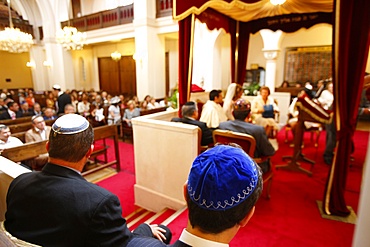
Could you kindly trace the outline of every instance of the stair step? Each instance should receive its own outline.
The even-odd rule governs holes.
[[[163,220],[162,224],[167,226],[169,224],[174,220],[187,209],[187,206],[184,206],[184,207],[178,210],[164,221]]]
[[[145,211],[145,212],[131,221],[127,223],[128,228],[132,228],[131,230],[135,229],[134,228],[133,226],[136,224],[145,217],[149,214],[153,212],[147,211]]]

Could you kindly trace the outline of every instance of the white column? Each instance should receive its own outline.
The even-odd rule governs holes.
[[[275,88],[276,74],[276,61],[278,54],[279,51],[273,50],[265,51],[264,49],[264,56],[266,60],[266,77],[265,86],[269,87],[271,92],[272,93],[273,93]]]
[[[264,29],[259,32],[260,33],[262,37],[264,45],[263,51],[266,59],[266,80],[265,85],[269,87],[271,92],[275,92],[274,91],[276,84],[276,60],[280,51],[280,43],[283,32],[280,30],[278,30],[274,32],[270,30]]]
[[[160,37],[157,32],[155,20],[156,21],[156,0],[134,0],[134,20],[133,22],[135,30],[135,48],[136,70],[137,94],[140,100],[141,100],[148,94],[157,98],[165,96],[165,42],[164,37]]]

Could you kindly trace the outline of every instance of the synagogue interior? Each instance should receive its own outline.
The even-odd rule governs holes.
[[[86,117],[94,128],[95,150],[81,174],[89,181],[116,193],[118,187],[128,186],[130,198],[128,208],[123,208],[123,218],[145,209],[148,215],[163,214],[167,210],[174,212],[173,220],[164,219],[165,224],[177,230],[186,227],[177,217],[186,214],[186,204],[181,190],[195,158],[216,143],[216,133],[230,139],[232,130],[219,131],[222,125],[210,126],[204,115],[213,91],[218,90],[219,105],[225,112],[225,121],[236,121],[233,115],[234,105],[229,116],[225,105],[245,101],[252,113],[244,122],[264,127],[266,139],[274,149],[274,154],[269,157],[269,169],[264,177],[264,194],[256,206],[268,211],[290,182],[311,181],[317,190],[310,200],[302,194],[302,203],[310,204],[318,219],[311,224],[343,232],[342,240],[325,246],[369,246],[370,211],[366,205],[370,202],[370,180],[368,136],[370,129],[370,25],[352,24],[357,21],[370,20],[362,12],[356,17],[345,14],[344,6],[349,5],[351,14],[362,7],[351,5],[356,1],[328,0],[321,1],[297,0],[276,1],[270,0],[190,0],[186,2],[178,0],[0,0],[0,123],[25,145],[5,147],[7,140],[0,127],[0,222],[5,220],[7,190],[13,179],[23,173],[43,170],[37,158],[46,153],[45,146],[48,138],[28,143],[27,131],[35,127],[34,119],[39,115],[45,126],[52,126],[58,117],[71,112]],[[197,115],[190,118],[205,123],[212,142],[204,145],[205,130],[192,124],[180,124],[173,120],[184,118],[182,108],[195,101]],[[325,155],[330,123],[337,135],[329,160]],[[271,99],[272,115],[267,117],[256,106],[259,98],[264,100]],[[287,246],[309,246],[316,245],[307,237],[284,243]],[[263,228],[269,224],[261,211],[252,224]],[[243,246],[245,229],[229,246]],[[255,246],[278,246],[272,236],[266,236],[266,241]],[[318,241],[328,242],[337,237],[324,232]],[[64,93],[71,98],[63,107],[58,99]],[[258,149],[258,139],[252,137],[254,148]],[[118,183],[107,185],[116,175]],[[289,214],[285,208],[273,213]],[[269,118],[273,123],[266,124],[263,118]],[[346,202],[351,202],[352,208],[347,210]],[[130,226],[134,228],[137,224],[133,220]],[[119,194],[119,200],[128,195]],[[19,165],[28,162],[27,168]],[[264,90],[269,94],[264,99]],[[360,0],[367,6],[366,0]]]

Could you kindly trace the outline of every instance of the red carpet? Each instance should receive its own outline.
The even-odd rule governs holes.
[[[324,164],[322,156],[325,146],[325,130],[320,135],[319,147],[315,148],[310,139],[309,132],[305,135],[303,153],[306,157],[317,161],[312,170],[314,176],[310,177],[305,174],[281,170],[276,170],[271,190],[271,199],[267,200],[264,196],[257,202],[255,214],[247,226],[241,229],[231,243],[231,246],[330,246],[351,246],[352,239],[355,225],[321,218],[316,202],[317,200],[322,201],[326,179],[328,172],[329,166]],[[120,146],[122,171],[116,175],[99,183],[99,185],[106,188],[116,194],[120,198],[123,209],[123,215],[127,216],[135,210],[133,192],[134,176],[133,145],[120,142]],[[347,180],[345,197],[347,205],[353,208],[357,212],[363,165],[367,150],[368,132],[356,131],[354,138],[356,148],[353,155],[355,159],[350,166]],[[281,130],[278,135],[279,150],[272,160],[274,165],[285,164],[282,160],[282,155],[292,155],[293,149],[289,147],[290,142],[284,144],[285,131]],[[187,210],[168,225],[173,233],[173,242],[178,238],[187,222]],[[301,164],[309,170],[310,165]]]

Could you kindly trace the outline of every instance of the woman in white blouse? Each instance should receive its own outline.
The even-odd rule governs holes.
[[[252,101],[251,105],[252,117],[254,120],[255,124],[262,126],[266,129],[267,134],[271,134],[270,130],[276,131],[280,128],[275,120],[274,115],[275,114],[279,112],[279,109],[273,98],[270,95],[270,89],[266,86],[262,86],[260,89],[260,94]]]

